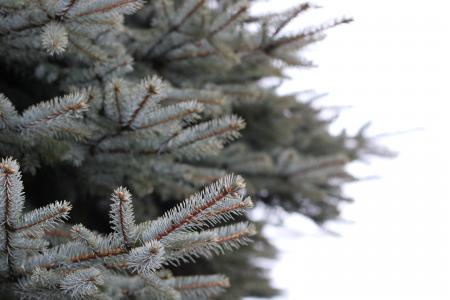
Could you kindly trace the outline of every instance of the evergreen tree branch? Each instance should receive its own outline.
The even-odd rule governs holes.
[[[114,232],[106,236],[92,232],[80,224],[72,227],[71,235],[74,240],[47,248],[49,243],[42,238],[54,224],[66,219],[71,206],[68,202],[57,202],[22,215],[23,201],[22,185],[18,163],[11,159],[4,159],[0,164],[0,214],[4,225],[1,237],[3,257],[8,266],[8,276],[13,282],[17,282],[17,293],[26,298],[40,298],[45,296],[59,298],[66,296],[75,299],[105,297],[105,292],[112,288],[110,280],[116,281],[143,280],[139,285],[121,289],[121,293],[132,294],[142,293],[172,295],[178,290],[191,295],[215,295],[228,286],[227,279],[223,277],[203,277],[176,279],[161,279],[155,273],[165,265],[177,263],[201,256],[210,257],[212,253],[219,254],[225,249],[234,249],[249,242],[248,237],[254,234],[254,228],[246,222],[204,230],[205,226],[210,227],[218,223],[231,220],[232,216],[242,213],[242,209],[250,207],[252,202],[247,198],[243,200],[245,184],[241,177],[232,175],[224,177],[170,210],[162,217],[154,221],[135,225],[131,196],[127,189],[120,187],[114,191],[111,197],[111,224]],[[119,276],[109,272],[120,270],[124,274]]]
[[[170,26],[152,45],[147,52],[146,57],[150,57],[150,56],[156,47],[160,45],[164,40],[165,38],[174,32],[178,31],[183,24],[192,16],[194,15],[196,11],[200,9],[204,4],[206,0],[196,0],[196,2],[190,10],[182,17],[180,21],[175,24]]]
[[[23,204],[23,197],[22,193],[23,188],[21,184],[21,176],[18,169],[18,165],[11,159],[3,159],[0,164],[0,204],[1,222],[3,225],[1,237],[0,241],[2,245],[2,250],[6,255],[6,259],[9,275],[14,277],[16,272],[17,264],[15,256],[15,250],[12,244],[12,242],[14,231],[17,221],[17,214],[21,211]]]

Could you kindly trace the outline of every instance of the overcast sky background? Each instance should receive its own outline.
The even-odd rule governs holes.
[[[345,189],[357,202],[344,208],[343,216],[350,224],[335,222],[327,224],[327,228],[340,233],[341,237],[326,235],[303,217],[294,215],[284,217],[284,227],[269,226],[266,231],[280,250],[279,260],[271,265],[274,285],[287,291],[278,299],[325,300],[391,300],[429,300],[450,299],[450,126],[449,118],[450,23],[448,2],[439,0],[417,1],[399,1],[324,0],[316,2],[325,8],[298,19],[299,26],[344,15],[355,17],[355,22],[329,31],[327,40],[310,47],[305,54],[320,66],[311,70],[293,70],[289,72],[293,79],[282,86],[281,93],[313,88],[320,92],[330,92],[329,96],[319,103],[325,105],[350,105],[354,108],[343,111],[334,129],[345,127],[354,130],[369,120],[373,122],[370,133],[374,135],[422,127],[421,131],[380,139],[380,143],[400,152],[395,160],[370,159],[370,164],[355,164],[350,167],[356,175],[379,175],[381,179],[348,185]],[[255,11],[278,10],[301,2],[296,0],[273,0],[256,7]]]

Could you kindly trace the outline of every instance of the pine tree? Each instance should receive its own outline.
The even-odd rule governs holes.
[[[16,282],[16,295],[31,298],[167,298],[200,299],[219,294],[229,283],[223,275],[191,275],[205,270],[211,272],[235,259],[249,271],[244,279],[265,282],[263,271],[249,263],[253,248],[244,249],[237,255],[204,263],[203,259],[247,243],[255,231],[242,213],[252,205],[249,198],[244,198],[242,177],[226,175],[232,173],[241,174],[247,181],[247,192],[256,200],[294,212],[300,212],[320,224],[339,215],[339,203],[349,200],[340,192],[342,184],[356,179],[345,171],[346,164],[369,154],[388,154],[366,138],[364,128],[357,135],[332,135],[327,128],[332,121],[324,119],[312,96],[304,102],[297,95],[280,96],[274,87],[262,86],[261,79],[274,77],[283,78],[286,67],[311,67],[312,63],[299,55],[299,50],[324,38],[326,29],[352,21],[344,18],[286,35],[283,30],[293,19],[315,7],[309,3],[302,3],[284,12],[255,16],[248,11],[253,1],[185,0],[0,0],[0,155],[14,157],[22,165],[31,207],[42,207],[42,197],[70,199],[74,206],[73,219],[95,230],[79,225],[54,229],[53,225],[66,219],[72,206],[67,202],[57,202],[23,214],[24,199],[18,163],[8,158],[1,163],[2,275],[4,283]],[[275,290],[240,287],[238,279],[234,290],[223,296],[233,300],[245,294],[270,295]],[[114,190],[109,208],[104,199],[111,189],[120,186]],[[255,249],[267,244],[262,237],[257,237]],[[228,267],[232,280],[240,271]],[[209,187],[184,201],[204,186]],[[130,190],[136,196],[132,206]],[[112,234],[108,225],[108,209]],[[202,263],[184,264],[193,260]]]

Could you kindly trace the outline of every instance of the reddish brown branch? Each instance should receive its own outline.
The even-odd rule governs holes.
[[[229,194],[233,192],[232,187],[233,186],[226,186],[219,194],[214,197],[209,201],[203,205],[197,208],[184,219],[178,222],[173,224],[167,229],[163,232],[159,234],[155,237],[156,240],[160,240],[164,237],[170,234],[184,225],[191,223],[200,213],[209,208],[223,199]]]
[[[220,26],[208,34],[208,38],[210,38],[217,34],[219,32],[223,30],[227,27],[233,22],[243,13],[247,11],[248,7],[249,6],[244,5],[236,12],[225,22]]]
[[[130,200],[126,198],[124,193],[120,191],[120,192],[117,193],[117,195],[119,199],[119,209],[120,229],[126,246],[129,247],[129,239],[125,229],[125,225],[124,208],[125,203],[129,201]]]
[[[214,211],[212,211],[206,214],[206,217],[211,217],[224,214],[241,209],[246,208],[251,204],[246,201],[242,201],[238,203],[231,206],[227,207]]]
[[[292,15],[287,18],[277,27],[275,31],[272,35],[272,37],[276,36],[285,26],[289,24],[289,22],[293,20],[295,18],[301,13],[313,7],[309,2],[301,4],[297,9],[296,9]]]
[[[127,123],[127,126],[130,127],[137,117],[138,115],[142,110],[151,98],[153,96],[158,94],[156,88],[153,84],[149,84],[148,88],[147,89],[147,93],[139,104],[137,108],[133,113],[130,119]]]
[[[203,288],[220,287],[225,287],[223,288],[229,287],[229,283],[224,281],[213,281],[215,282],[198,283],[186,285],[179,286],[175,287],[176,290],[180,290],[197,289]]]
[[[236,240],[244,236],[248,236],[249,235],[249,231],[247,230],[243,230],[245,231],[238,232],[227,236],[214,239],[214,242],[218,243],[222,243],[233,240]]]
[[[162,43],[167,36],[176,31],[178,31],[181,26],[204,4],[205,0],[199,0],[195,6],[176,24],[170,27],[165,33],[161,35],[158,39],[149,49],[146,56],[149,57],[150,55],[157,46]]]
[[[192,140],[190,140],[177,146],[177,149],[179,149],[203,140],[211,138],[215,136],[219,136],[229,132],[236,131],[237,131],[243,128],[240,124],[229,124],[227,127],[216,130],[206,134],[197,136],[197,137]]]
[[[23,125],[23,128],[28,129],[26,128],[30,128],[39,123],[49,121],[57,118],[65,114],[78,111],[87,107],[87,104],[84,102],[80,102],[78,103],[72,104],[65,107],[61,110],[50,114],[39,119],[33,121],[27,124]]]
[[[11,233],[14,229],[9,223],[12,202],[11,195],[11,190],[12,186],[10,177],[18,171],[14,169],[8,164],[0,164],[0,166],[3,170],[5,174],[5,184],[3,192],[5,196],[5,203],[4,201],[5,209],[4,217],[5,239],[5,250],[8,269],[9,274],[13,276],[14,274],[14,259],[12,255],[13,249],[11,243]]]
[[[290,37],[281,38],[270,43],[261,48],[266,54],[280,47],[287,45],[291,43],[300,41],[305,39],[305,38],[313,36],[335,26],[342,24],[349,23],[354,20],[350,18],[344,18],[340,20],[336,20],[329,24],[325,24],[316,28],[311,29]]]
[[[69,4],[63,9],[60,15],[60,18],[63,19],[64,19],[67,14],[69,11],[75,4],[78,0],[70,0]]]
[[[46,222],[58,216],[58,215],[62,215],[70,211],[71,210],[66,207],[61,207],[58,211],[50,215],[49,215],[44,218],[31,223],[29,223],[19,227],[17,227],[14,229],[18,231],[22,230],[27,229]]]

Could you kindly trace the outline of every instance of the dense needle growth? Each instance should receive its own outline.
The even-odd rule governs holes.
[[[343,183],[357,179],[345,171],[346,164],[368,154],[385,154],[364,137],[364,129],[353,137],[345,133],[332,136],[327,127],[332,121],[321,116],[324,109],[314,104],[315,94],[278,95],[275,87],[260,84],[264,78],[284,78],[284,70],[289,67],[311,67],[313,63],[300,55],[299,50],[324,38],[326,29],[352,21],[342,18],[286,34],[284,29],[292,20],[317,6],[301,2],[287,11],[257,15],[251,13],[252,1],[184,0],[0,0],[0,154],[4,158],[0,165],[0,204],[1,282],[9,288],[9,297],[71,299],[198,299],[214,297],[237,299],[244,295],[271,296],[276,291],[269,287],[263,270],[249,262],[255,256],[270,256],[270,247],[261,236],[254,237],[255,244],[222,258],[214,256],[248,243],[257,231],[243,213],[253,205],[246,193],[269,206],[302,213],[320,224],[339,215],[339,203],[349,200],[340,192]],[[19,162],[29,201],[25,204]],[[221,294],[229,285],[228,278],[215,272],[223,272],[231,277],[232,288]],[[73,205],[70,222],[80,224],[71,226],[60,224],[68,218]],[[114,189],[109,206],[104,196]],[[46,199],[68,199],[47,205]]]

